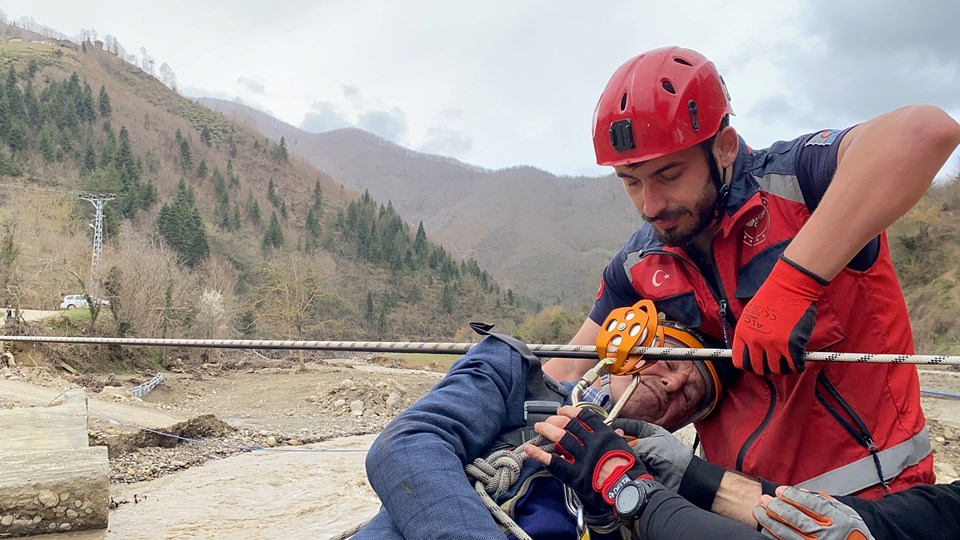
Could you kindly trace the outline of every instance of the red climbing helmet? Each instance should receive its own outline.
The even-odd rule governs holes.
[[[733,113],[725,83],[712,62],[693,50],[677,47],[666,47],[642,53],[623,64],[612,76],[599,100],[593,121],[593,140],[598,165],[613,166],[645,161],[684,149],[707,140],[717,133],[725,116]]]

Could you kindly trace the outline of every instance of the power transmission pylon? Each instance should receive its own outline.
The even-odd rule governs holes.
[[[93,248],[91,264],[90,287],[89,295],[96,295],[96,282],[95,278],[97,265],[99,261],[102,249],[103,237],[103,212],[106,202],[116,198],[115,194],[84,194],[79,194],[79,198],[91,202],[94,206],[96,211],[94,221]]]

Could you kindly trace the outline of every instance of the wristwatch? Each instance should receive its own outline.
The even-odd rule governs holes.
[[[615,509],[618,516],[623,520],[634,520],[642,513],[648,502],[651,495],[655,492],[666,488],[661,483],[649,478],[645,478],[638,481],[632,481],[625,483],[615,496]]]

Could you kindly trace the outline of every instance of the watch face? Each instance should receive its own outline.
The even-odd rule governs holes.
[[[615,503],[615,510],[621,515],[632,517],[641,505],[643,496],[641,489],[637,484],[631,482],[623,486],[616,496]]]

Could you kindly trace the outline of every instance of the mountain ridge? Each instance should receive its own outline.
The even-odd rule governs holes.
[[[423,222],[429,236],[459,256],[474,258],[500,281],[544,301],[579,307],[592,301],[604,265],[640,222],[634,207],[624,195],[621,182],[612,175],[604,177],[559,176],[532,166],[522,165],[499,169],[487,169],[451,158],[412,150],[357,128],[344,128],[322,133],[309,133],[244,104],[213,98],[201,98],[197,101],[276,140],[284,136],[292,153],[354,189],[369,192],[378,199],[391,201],[398,213],[411,223]]]

